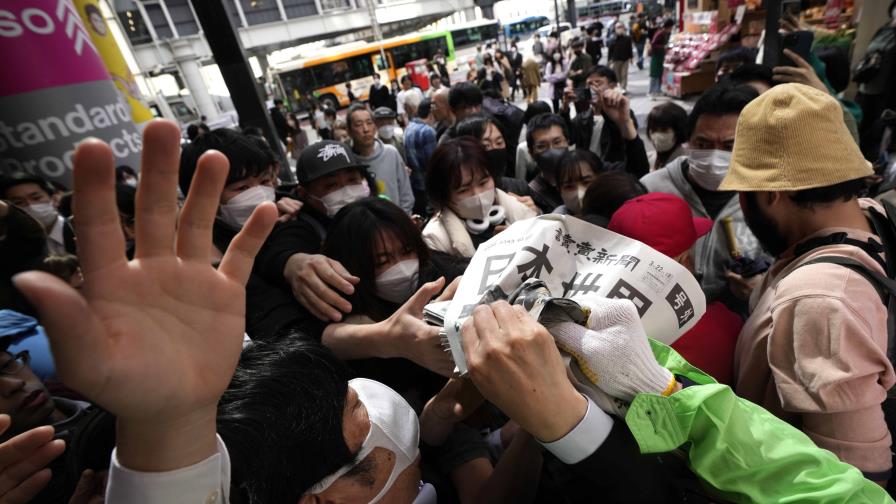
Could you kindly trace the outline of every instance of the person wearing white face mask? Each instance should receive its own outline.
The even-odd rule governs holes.
[[[405,398],[384,383],[365,378],[348,379],[350,370],[330,352],[301,333],[289,329],[276,344],[255,343],[244,350],[230,386],[221,398],[217,419],[218,434],[226,447],[233,468],[231,485],[246,502],[295,502],[299,504],[346,503],[437,504],[438,496],[435,487],[422,481],[420,444],[421,434],[439,422],[429,412],[432,404],[427,405],[420,419]],[[466,477],[481,486],[475,489],[480,502],[506,501],[509,495],[520,495],[521,488],[533,491],[539,480],[540,464],[533,464],[530,459],[540,458],[540,449],[531,436],[521,432],[493,472],[505,474],[486,485],[492,474],[491,465],[484,453],[462,465],[478,466],[477,478]],[[438,395],[438,399],[467,408],[463,415],[472,414],[478,404],[463,403],[457,387],[449,384]],[[245,429],[248,424],[264,427],[260,429]]]
[[[293,297],[315,318],[325,321],[340,321],[343,313],[351,313],[351,304],[341,296],[352,295],[357,278],[351,275],[338,263],[320,254],[322,244],[332,223],[332,218],[347,204],[376,193],[376,186],[370,183],[365,164],[360,163],[346,145],[332,140],[325,140],[308,146],[301,154],[297,167],[299,183],[296,193],[304,205],[298,219],[275,228],[258,257],[255,271],[272,288]]]
[[[47,181],[41,177],[19,172],[0,178],[0,199],[5,199],[38,221],[46,233],[46,245],[48,253],[55,254],[76,253],[74,234],[74,229],[69,221],[58,213],[56,201],[52,198],[54,191]]]
[[[391,109],[387,107],[379,107],[373,111],[374,122],[377,129],[377,138],[385,144],[391,145],[397,149],[403,161],[407,164],[407,159],[404,144],[403,132],[396,123],[396,113]],[[416,114],[416,107],[413,107],[413,114],[413,118]]]
[[[604,172],[603,163],[597,155],[587,150],[578,149],[573,151],[569,151],[564,154],[559,163],[556,178],[564,204],[555,209],[552,213],[581,217],[584,197],[587,189],[600,173]]]
[[[673,160],[664,167],[643,177],[641,181],[649,191],[675,194],[687,201],[695,216],[713,219],[714,225],[710,232],[696,242],[694,253],[694,271],[709,302],[721,300],[736,310],[742,309],[747,300],[743,296],[762,275],[746,279],[727,270],[731,257],[722,220],[730,217],[739,249],[747,258],[770,260],[745,222],[736,193],[717,190],[727,171],[734,142],[737,120],[744,107],[759,95],[751,86],[737,86],[721,83],[704,93],[695,105],[688,119],[689,138],[688,143],[688,155]]]
[[[363,230],[353,228],[336,232],[345,237],[329,239],[336,222],[341,222],[348,213],[350,204],[363,200],[370,194],[365,168],[343,144],[333,141],[322,141],[307,148],[300,159],[297,173],[300,185],[297,191],[305,205],[298,219],[275,228],[256,259],[254,272],[267,283],[269,296],[284,295],[293,298],[292,305],[308,331],[322,334],[321,341],[343,359],[356,359],[401,357],[432,371],[446,375],[453,369],[449,358],[438,346],[438,331],[423,324],[421,312],[424,304],[444,286],[443,280],[421,286],[409,283],[397,288],[394,284],[383,290],[392,301],[386,302],[375,293],[373,274],[357,265],[362,250],[358,248],[364,233],[377,229],[370,225]],[[344,323],[349,315],[365,315],[377,323],[364,325]],[[348,242],[341,256],[324,247],[324,243]],[[368,245],[365,258],[370,261],[376,250]],[[417,292],[418,301],[408,300],[409,293]],[[249,306],[253,305],[253,292],[249,291]],[[406,213],[403,222],[413,228]],[[394,205],[383,199],[381,203],[395,209]],[[378,239],[369,242],[379,244]]]
[[[687,130],[688,114],[683,108],[673,102],[668,102],[655,106],[649,113],[647,119],[647,127],[648,137],[654,146],[655,152],[649,153],[650,171],[656,171],[675,159],[686,154],[684,144],[687,140]]]
[[[285,222],[296,217],[303,204],[297,200],[287,197],[277,197],[275,190],[277,181],[273,167],[274,163],[273,154],[265,142],[227,129],[220,129],[203,135],[183,148],[179,173],[179,183],[184,194],[188,190],[198,166],[198,160],[201,155],[210,150],[217,150],[227,157],[231,165],[226,182],[220,193],[218,215],[213,228],[213,233],[215,248],[213,260],[218,260],[235,235],[243,226],[255,208],[265,202],[276,202],[280,215],[280,222]]]
[[[480,142],[470,137],[462,137],[447,141],[438,147],[431,158],[426,183],[428,195],[436,214],[423,230],[423,237],[430,249],[461,257],[472,257],[478,245],[488,240],[506,226],[514,222],[536,216],[536,212],[506,193],[497,188],[488,168],[489,158]]]
[[[429,250],[416,224],[394,204],[380,198],[367,198],[347,206],[334,222],[329,231],[322,250],[323,254],[339,262],[350,272],[360,279],[353,295],[349,298],[352,303],[351,317],[347,321],[361,317],[368,321],[377,322],[387,319],[425,283],[444,277],[448,283],[462,274],[468,263],[466,258],[455,258],[442,253]]]

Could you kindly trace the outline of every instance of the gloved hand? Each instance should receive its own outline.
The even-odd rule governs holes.
[[[658,364],[653,355],[646,335],[635,307],[629,300],[600,299],[593,308],[587,328],[571,322],[563,322],[548,328],[560,348],[570,354],[576,361],[585,377],[611,396],[629,402],[639,393],[654,393],[668,395],[674,390],[675,381],[672,373]]]
[[[631,403],[612,397],[588,380],[582,372],[577,362],[568,355],[564,355],[564,359],[567,369],[567,376],[577,391],[589,398],[603,411],[621,418],[624,418]]]

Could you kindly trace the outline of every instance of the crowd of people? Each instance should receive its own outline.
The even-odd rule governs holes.
[[[855,115],[872,110],[837,98],[843,69],[829,52],[781,69],[754,64],[744,49],[722,55],[716,84],[699,96],[690,112],[670,101],[652,108],[641,130],[626,91],[628,67],[661,58],[672,24],[635,16],[629,25],[591,26],[565,49],[554,35],[524,58],[516,48],[479,52],[472,80],[452,82],[440,53],[431,61],[433,87],[425,94],[404,75],[394,93],[374,75],[368,102],[354,100],[340,120],[333,109],[310,111],[320,140],[312,143],[296,115],[277,99],[272,115],[280,140],[295,159],[297,184],[280,182],[284,168],[259,129],[193,129],[183,146],[178,125],[157,120],[144,127],[141,167],[117,166],[109,145],[91,138],[77,145],[71,188],[26,172],[3,173],[0,186],[0,502],[468,503],[490,502],[891,502],[894,362],[896,330],[896,210],[883,172],[892,150],[885,99],[874,99],[878,117]],[[477,305],[460,332],[468,373],[460,377],[438,326],[425,322],[426,304],[451,300],[477,249],[516,223],[552,213],[578,219],[648,245],[694,275],[707,301],[697,324],[668,347],[649,338],[630,300],[600,299],[585,322],[540,323],[514,299]],[[543,78],[550,84],[550,103],[536,99]],[[518,89],[529,103],[524,111],[511,103]]]

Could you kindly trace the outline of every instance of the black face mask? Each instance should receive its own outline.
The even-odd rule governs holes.
[[[773,257],[777,257],[787,249],[789,245],[786,239],[779,231],[776,221],[762,212],[758,205],[757,197],[755,193],[743,193],[741,209],[747,225],[751,231],[756,237],[762,247]]]
[[[536,156],[535,160],[537,165],[543,176],[551,180],[556,180],[556,174],[558,170],[560,162],[563,157],[568,151],[566,148],[551,148]]]
[[[489,165],[488,168],[490,173],[495,181],[500,180],[500,177],[505,175],[508,160],[507,149],[499,148],[486,151]]]

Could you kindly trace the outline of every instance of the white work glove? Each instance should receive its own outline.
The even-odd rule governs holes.
[[[589,398],[604,412],[624,418],[631,403],[612,397],[588,380],[582,372],[576,361],[567,354],[563,355],[567,370],[567,376],[577,391]]]
[[[629,300],[600,299],[594,307],[588,321],[588,328],[571,322],[563,322],[548,328],[560,348],[571,355],[578,364],[585,377],[609,395],[630,403],[638,393],[652,393],[668,395],[672,392],[675,383],[673,373],[657,364],[635,307]]]

